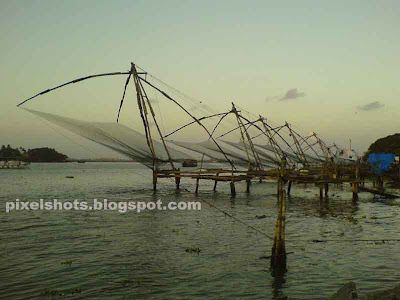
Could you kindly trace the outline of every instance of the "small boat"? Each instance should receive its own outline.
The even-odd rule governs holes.
[[[5,161],[0,161],[0,169],[24,169],[28,167],[30,163],[18,160],[3,160]]]
[[[197,161],[193,159],[185,159],[182,164],[182,167],[196,167],[197,165]]]

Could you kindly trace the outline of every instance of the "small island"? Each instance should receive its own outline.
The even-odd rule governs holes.
[[[22,147],[17,148],[13,148],[9,145],[2,145],[0,149],[0,160],[16,160],[28,162],[67,162],[68,156],[58,152],[55,149],[46,147],[30,149],[27,150]]]

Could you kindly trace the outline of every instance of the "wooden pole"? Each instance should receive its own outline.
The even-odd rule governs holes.
[[[247,193],[250,193],[251,180],[249,179],[247,179],[246,182],[247,185],[246,190]]]
[[[231,194],[231,196],[234,197],[236,196],[235,184],[233,180],[230,182]]]
[[[214,182],[214,186],[213,191],[216,192],[217,185],[218,181],[216,179]],[[216,176],[219,176],[219,173],[217,173]]]
[[[286,202],[286,197],[285,193],[282,188],[279,196],[280,200],[279,202],[278,215],[276,224],[275,229],[274,243],[273,244],[270,265],[274,273],[284,273],[287,271],[286,264],[287,259],[286,255],[285,242],[285,224]]]
[[[292,185],[292,181],[290,180],[288,183],[288,190],[287,195],[290,196],[291,189]]]
[[[216,192],[217,185],[218,181],[216,179],[214,182],[214,186],[213,191]]]
[[[357,202],[358,200],[358,182],[354,182],[353,181],[352,186],[353,202]]]
[[[176,175],[175,177],[176,189],[179,190],[180,188],[180,182],[181,178],[179,174],[178,176],[177,172],[175,175]],[[179,173],[180,169],[179,168],[175,170],[177,170]]]
[[[156,191],[157,187],[157,175],[156,170],[153,170],[153,191]]]
[[[324,199],[323,198],[323,184],[321,184],[319,185],[320,189],[320,200]]]
[[[278,176],[277,183],[277,194],[278,202],[280,197],[280,192],[282,188],[281,184],[282,184],[280,179]]]
[[[352,198],[354,203],[358,201],[358,192],[360,173],[360,164],[358,161],[356,164],[355,177],[356,181],[352,183],[352,190],[353,196]]]
[[[199,184],[199,180],[201,179],[197,178],[196,181],[196,187],[195,192],[196,196],[198,194]]]
[[[328,197],[329,187],[329,183],[327,182],[324,183],[325,197],[327,198]]]

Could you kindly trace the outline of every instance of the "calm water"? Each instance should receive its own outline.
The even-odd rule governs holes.
[[[182,186],[192,192],[182,191],[176,194],[173,181],[166,179],[159,180],[159,191],[154,195],[151,188],[151,172],[137,163],[73,163],[68,164],[32,164],[30,170],[0,170],[0,299],[248,299],[279,299],[287,296],[291,299],[322,299],[331,295],[343,284],[351,280],[356,282],[362,293],[394,286],[400,279],[400,243],[379,244],[362,242],[352,243],[340,241],[344,239],[368,239],[399,238],[399,224],[400,202],[375,199],[368,194],[362,193],[358,205],[351,204],[351,191],[331,188],[329,201],[320,202],[317,196],[319,190],[310,186],[294,185],[287,209],[287,252],[294,252],[288,255],[288,271],[283,278],[274,278],[269,270],[269,260],[259,258],[270,254],[272,243],[266,238],[203,203],[201,211],[149,211],[138,213],[132,211],[122,214],[115,211],[23,211],[5,212],[5,201],[31,201],[59,199],[63,201],[105,199],[112,201],[155,201],[160,198],[164,204],[170,201],[189,201],[204,199],[269,235],[273,235],[277,207],[275,183],[253,183],[251,195],[245,194],[245,184],[237,185],[237,199],[231,199],[228,184],[219,184],[217,193],[212,192],[213,183],[200,182],[200,192],[197,198],[193,195],[194,187],[192,180],[183,180]],[[45,289],[63,291],[65,296],[39,295]],[[312,239],[335,239],[339,241],[314,244]],[[201,254],[184,252],[187,247],[201,248]],[[256,219],[255,215],[267,215],[265,219]],[[81,292],[72,294],[78,287]],[[72,264],[61,264],[70,260]],[[75,176],[71,180],[65,176]]]

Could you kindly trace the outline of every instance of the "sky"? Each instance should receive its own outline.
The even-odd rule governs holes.
[[[232,102],[252,113],[262,115],[276,123],[288,122],[305,135],[315,132],[328,141],[348,147],[350,139],[355,150],[362,153],[377,139],[398,132],[400,86],[398,82],[400,66],[400,1],[378,1],[184,1],[73,1],[34,0],[8,1],[1,0],[0,19],[1,36],[0,59],[0,143],[28,148],[45,147],[55,148],[71,157],[107,156],[111,154],[63,131],[16,106],[21,101],[43,90],[82,76],[106,72],[127,71],[132,61],[153,75],[215,111],[222,112],[229,110]],[[27,103],[25,107],[85,120],[115,122],[125,80],[124,76],[90,80],[63,88]],[[135,92],[131,86],[121,117],[121,122],[133,126],[140,116],[134,111]],[[165,110],[163,119],[179,125],[179,118],[171,118]]]

